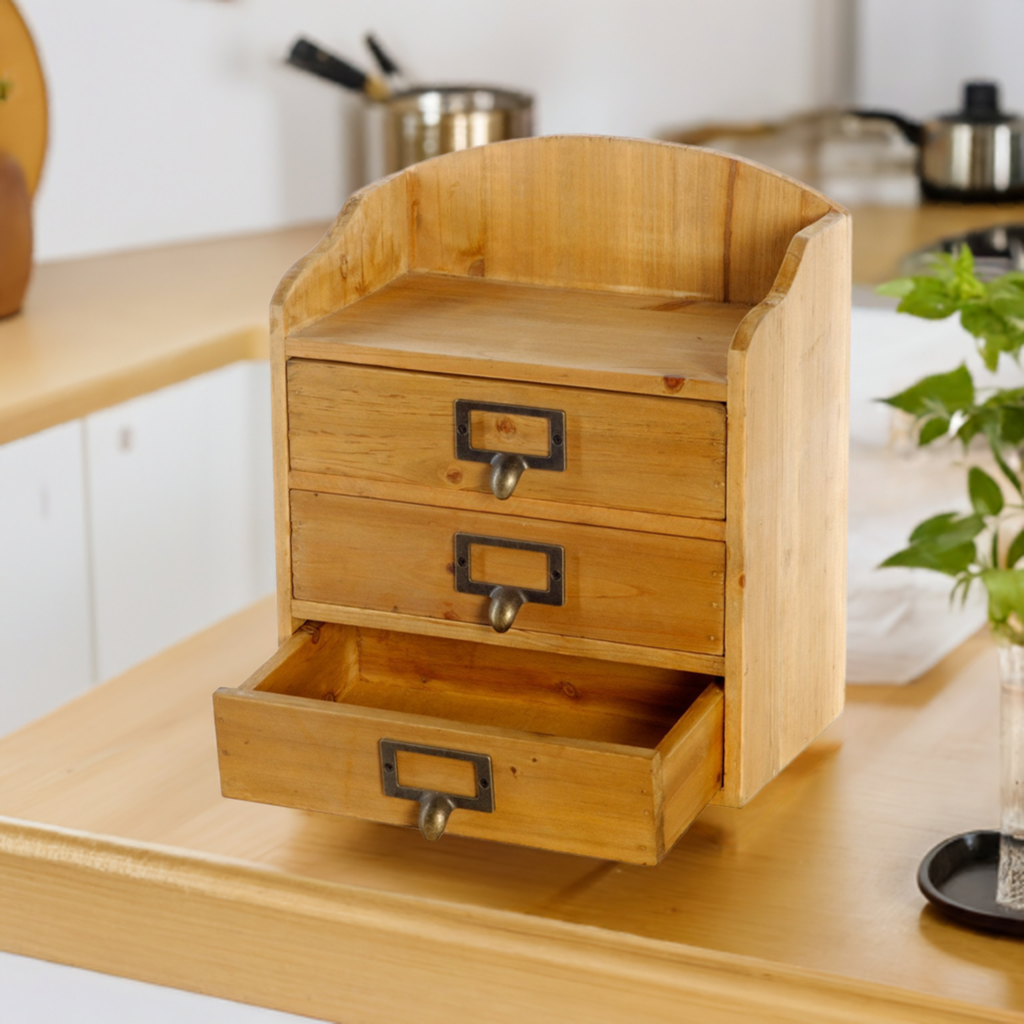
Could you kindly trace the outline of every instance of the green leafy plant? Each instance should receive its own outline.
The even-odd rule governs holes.
[[[1024,563],[1024,529],[1017,530],[1024,512],[1024,485],[1021,472],[1021,452],[1024,445],[1024,389],[989,389],[989,394],[981,394],[964,363],[951,372],[925,377],[907,389],[882,401],[915,417],[919,446],[927,446],[944,438],[966,447],[977,438],[984,438],[1001,475],[1013,491],[1009,502],[997,480],[979,466],[971,467],[966,474],[971,513],[946,512],[922,522],[912,532],[907,546],[881,565],[921,568],[943,573],[953,578],[952,598],[965,600],[972,586],[979,581],[987,590],[989,622],[996,633],[1012,643],[1024,644]],[[900,279],[879,287],[881,293],[900,297],[899,311],[929,319],[943,319],[958,313],[963,327],[974,337],[985,366],[993,372],[1003,356],[1019,361],[1024,341],[1024,273],[1009,273],[987,283],[976,278],[971,250],[965,245],[955,257],[944,255],[937,259],[933,274]]]

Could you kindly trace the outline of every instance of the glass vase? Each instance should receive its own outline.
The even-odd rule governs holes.
[[[1001,737],[1001,832],[997,890],[997,901],[1004,906],[1017,910],[1024,910],[1024,645],[1003,642],[999,646],[1001,686],[1000,705]]]

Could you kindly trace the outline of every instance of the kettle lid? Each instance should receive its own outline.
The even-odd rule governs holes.
[[[964,83],[962,107],[960,111],[943,115],[939,119],[945,122],[976,124],[994,124],[1005,123],[1015,120],[1017,116],[1003,112],[1000,108],[999,85],[994,81],[974,80]]]

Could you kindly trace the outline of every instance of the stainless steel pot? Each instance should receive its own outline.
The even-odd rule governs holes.
[[[533,98],[527,94],[481,86],[423,86],[394,94],[382,102],[385,112],[385,153],[386,173],[392,173],[427,158],[491,142],[531,136],[532,130]]]
[[[1015,201],[1024,198],[1024,118],[1001,111],[997,84],[989,82],[969,82],[964,86],[963,109],[920,124],[895,113],[876,110],[853,110],[857,116],[883,118],[896,124],[910,141],[919,147],[919,175],[923,194],[929,198],[961,201]]]

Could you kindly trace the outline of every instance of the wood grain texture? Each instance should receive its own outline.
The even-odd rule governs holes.
[[[285,355],[434,372],[723,402],[729,343],[750,305],[704,302],[699,295],[668,299],[658,293],[622,294],[521,285],[498,281],[415,273],[399,278],[363,300],[324,317],[288,335]]]
[[[399,637],[381,673],[381,654],[393,638],[326,625],[287,643],[287,653],[239,689],[219,689],[214,698],[221,781],[226,796],[413,826],[419,810],[418,803],[383,794],[379,748],[380,739],[486,754],[492,761],[493,814],[457,809],[448,823],[448,832],[636,863],[655,864],[666,852],[660,739],[672,728],[669,750],[688,770],[673,772],[672,838],[698,814],[721,782],[721,690],[707,679],[633,669],[599,669],[596,682],[588,681],[588,665],[574,665],[568,657],[533,655],[512,684],[490,649],[450,641]],[[346,631],[359,655],[358,680],[348,681],[343,667]],[[295,680],[306,673],[312,680],[307,695],[296,689]],[[643,698],[653,693],[661,697],[661,708],[647,706]],[[322,678],[341,679],[334,691],[325,693]],[[369,672],[361,670],[366,649]]]
[[[450,718],[482,724],[500,724],[523,731],[655,748],[709,682],[709,676],[655,667],[645,667],[544,652],[517,652],[514,673],[509,672],[509,653],[491,645],[378,630],[349,628],[358,655],[357,688],[349,688],[343,698],[377,708]]]
[[[288,418],[285,343],[287,335],[317,318],[337,310],[369,294],[408,270],[408,217],[406,180],[401,174],[384,179],[350,197],[330,229],[313,250],[291,268],[278,285],[270,305],[270,339],[276,559],[279,635],[282,642],[302,624],[290,610],[291,575],[290,508],[288,497]]]
[[[266,304],[283,271],[322,235],[325,225],[319,224],[267,233],[66,261],[46,262],[34,268],[31,285],[21,315],[0,321],[0,444],[13,440],[242,359],[267,358]]]
[[[283,279],[272,304],[275,374],[275,478],[281,639],[302,624],[291,605],[292,571],[284,360],[291,357],[360,363],[373,366],[711,400],[723,398],[722,356],[745,309],[768,294],[790,235],[837,207],[818,193],[776,172],[703,149],[654,142],[576,136],[517,140],[464,151],[411,167],[354,195],[320,245]],[[554,324],[569,297],[555,289],[579,291],[568,323]],[[652,336],[667,331],[668,344],[654,344]],[[625,295],[646,308],[619,301]]]
[[[722,675],[725,670],[725,658],[721,656],[611,642],[557,633],[548,634],[521,630],[497,634],[490,625],[441,619],[437,620],[412,615],[318,602],[295,600],[291,604],[292,611],[302,622],[315,621],[362,626],[385,630],[400,630],[411,634],[468,640],[478,643],[519,650],[558,653],[631,665],[678,669],[711,675]]]
[[[396,225],[402,201],[410,207],[405,262],[369,255],[376,275],[363,281],[359,300],[329,284],[337,309],[330,313],[324,296],[281,290],[296,325],[279,354],[371,364],[373,371],[321,369],[295,440],[294,478],[371,477],[341,494],[294,490],[282,561],[282,634],[297,626],[301,611],[355,624],[416,628],[417,620],[483,623],[486,599],[469,604],[446,587],[440,567],[455,529],[508,537],[531,521],[503,513],[496,529],[463,501],[444,511],[403,501],[416,486],[458,490],[465,479],[482,491],[480,472],[452,483],[450,466],[409,453],[410,468],[394,469],[394,453],[417,424],[402,429],[402,376],[380,366],[537,381],[564,390],[567,384],[641,392],[701,377],[710,385],[701,351],[664,347],[699,369],[652,375],[636,353],[631,318],[644,314],[669,332],[706,339],[693,316],[717,311],[716,359],[728,337],[725,389],[728,405],[727,606],[724,638],[705,616],[717,595],[683,594],[669,577],[697,553],[659,535],[615,533],[607,540],[638,563],[629,584],[606,560],[589,561],[583,589],[564,609],[527,605],[512,637],[538,633],[726,657],[725,780],[722,801],[745,803],[828,724],[841,709],[849,248],[848,215],[815,192],[765,169],[704,151],[601,139],[524,140],[437,161],[406,172],[404,195],[393,181],[362,196],[366,223]],[[308,281],[333,268],[345,244],[358,253],[361,235],[337,229],[299,272]],[[335,416],[334,405],[349,406],[325,432],[347,439],[327,452],[321,420]],[[448,427],[436,426],[436,438],[424,427],[423,448],[449,447]],[[424,420],[446,421],[453,394],[446,393]],[[665,507],[646,500],[624,511],[664,514]],[[662,492],[659,477],[640,491],[623,479],[624,493]],[[552,543],[568,523],[537,526]],[[362,383],[346,390],[335,383],[348,371]],[[410,407],[431,408],[431,394],[418,392]],[[644,310],[612,305],[624,298],[649,303]],[[649,600],[651,580],[672,606]],[[589,504],[586,489],[561,504]],[[791,602],[797,594],[811,595],[796,615]],[[278,465],[291,453],[279,435]],[[289,482],[278,479],[279,503]],[[390,500],[362,505],[366,495]]]
[[[435,507],[296,491],[292,493],[293,597],[298,600],[474,624],[487,623],[488,597],[457,592],[454,579],[454,535],[459,532],[563,546],[565,605],[525,604],[509,634],[540,632],[717,655],[722,653],[724,546],[712,541],[615,531],[573,524],[456,511]],[[473,578],[496,586],[509,580],[480,578],[472,566]]]
[[[486,493],[452,489],[445,494],[445,507],[531,518],[570,521],[593,526],[721,541],[725,540],[726,530],[724,520],[698,519],[684,516],[666,515],[526,498],[516,495],[498,503],[488,489]],[[423,502],[424,492],[418,486],[326,474],[293,471],[288,474],[289,489],[376,498],[383,500],[411,503]]]
[[[768,293],[791,235],[835,207],[828,199],[781,174],[705,149],[645,141],[578,136],[513,141],[461,152],[453,159],[428,161],[409,170],[409,198],[413,211],[410,268],[460,276],[605,291],[633,291],[676,296],[695,295],[716,302],[758,302]]]
[[[425,1020],[674,1022],[686,1017],[715,1023],[1021,1022],[1024,1010],[1019,942],[960,929],[931,913],[915,886],[916,866],[940,838],[998,821],[998,664],[990,639],[980,634],[911,687],[853,687],[842,720],[743,810],[709,806],[656,870],[450,836],[430,845],[413,830],[221,798],[209,695],[219,686],[234,686],[275,652],[274,606],[269,599],[0,741],[0,949],[338,1021]],[[434,1001],[421,998],[440,975],[450,979]]]
[[[722,801],[741,806],[816,737],[842,710],[845,663],[845,582],[849,351],[849,217],[832,212],[794,237],[771,296],[751,313],[739,331],[730,356],[726,656],[726,764]],[[799,614],[793,614],[793,599],[799,600]]]
[[[520,385],[510,382],[402,372],[333,363],[291,360],[288,365],[289,458],[292,471],[335,475],[401,486],[427,503],[447,505],[452,491],[469,491],[486,496],[485,509],[499,511],[504,504],[490,493],[490,463],[457,459],[454,404],[459,399],[564,412],[566,436],[558,438],[566,456],[564,471],[526,470],[514,493],[543,510],[548,501],[570,507],[595,506],[698,518],[725,518],[725,407],[714,403],[673,401],[566,388]],[[549,455],[549,422],[535,417],[490,411],[477,413],[469,439],[475,447],[514,454]]]

